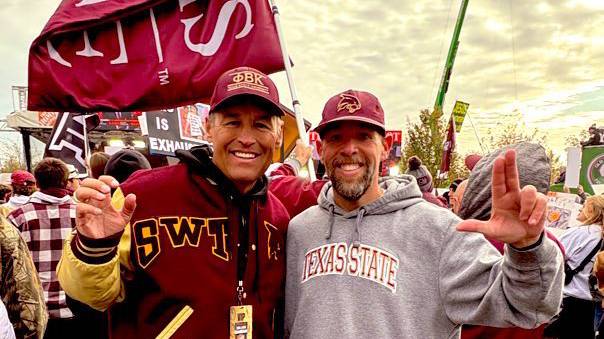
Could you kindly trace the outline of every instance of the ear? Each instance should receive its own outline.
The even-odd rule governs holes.
[[[383,161],[387,159],[394,141],[393,136],[392,134],[386,134],[386,136],[382,138],[382,141],[383,151],[380,158],[382,162]]]
[[[210,122],[209,117],[206,117],[203,124],[206,132],[205,138],[206,140],[207,141],[211,143],[213,142],[213,127],[211,123]]]
[[[278,149],[283,145],[284,139],[284,124],[282,120],[280,119],[278,120],[280,121],[277,128],[276,139],[276,141],[275,148]]]

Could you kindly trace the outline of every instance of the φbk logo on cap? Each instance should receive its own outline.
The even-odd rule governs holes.
[[[334,96],[327,101],[324,108],[321,121],[315,129],[319,134],[329,124],[340,121],[357,121],[369,124],[378,128],[379,132],[385,133],[384,116],[384,112],[378,99],[371,93],[363,91],[352,90],[348,90]]]
[[[210,110],[211,112],[229,99],[237,96],[244,95],[252,96],[264,103],[267,104],[272,113],[276,115],[285,115],[279,103],[279,97],[277,89],[272,80],[265,74],[251,67],[239,67],[225,72],[217,80],[210,103]]]
[[[243,71],[239,72],[236,72],[229,74],[232,78],[232,83],[227,85],[227,91],[231,91],[243,88],[245,88],[269,94],[269,88],[261,80],[267,77],[262,74],[252,71]]]

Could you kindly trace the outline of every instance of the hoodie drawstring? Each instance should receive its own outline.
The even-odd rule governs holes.
[[[330,240],[332,235],[333,227],[335,221],[334,208],[335,210],[334,205],[330,205],[329,208],[329,209],[328,230],[326,238],[326,240]]]
[[[355,227],[353,241],[353,247],[358,248],[360,247],[361,239],[360,229],[360,225],[364,216],[366,211],[364,207],[361,207],[358,212],[355,224]]]

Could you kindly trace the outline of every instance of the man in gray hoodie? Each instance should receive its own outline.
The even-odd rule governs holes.
[[[325,105],[322,121],[316,129],[323,139],[319,150],[331,181],[321,190],[318,206],[312,207],[291,220],[287,236],[286,335],[293,338],[459,338],[461,323],[501,326],[535,327],[556,315],[562,295],[563,275],[561,254],[552,241],[542,236],[547,199],[530,185],[520,189],[514,150],[496,160],[493,168],[492,215],[488,221],[461,220],[449,211],[425,202],[414,178],[406,176],[378,180],[379,162],[386,158],[391,141],[385,137],[384,114],[378,99],[366,92],[350,90],[332,97]],[[503,257],[478,232],[507,244]]]

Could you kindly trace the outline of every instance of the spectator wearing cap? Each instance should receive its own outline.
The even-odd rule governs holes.
[[[443,202],[436,197],[433,193],[433,180],[431,174],[427,168],[417,156],[411,156],[408,160],[408,168],[406,174],[411,175],[416,178],[419,187],[422,193],[423,198],[427,201],[436,205],[440,207],[446,207]]]
[[[87,175],[86,173],[81,174],[75,166],[70,164],[66,164],[69,173],[68,178],[67,186],[66,187],[70,194],[71,196],[80,185],[80,181],[88,176]]]
[[[235,335],[229,325],[232,306],[247,305],[253,316],[253,337],[258,338],[282,338],[282,308],[285,273],[285,232],[290,217],[283,206],[268,190],[268,184],[264,173],[282,143],[282,111],[276,86],[268,76],[253,68],[241,67],[224,72],[216,82],[206,126],[207,136],[214,146],[213,152],[206,146],[195,147],[188,151],[177,151],[180,164],[136,172],[118,186],[118,181],[109,176],[85,180],[75,194],[78,204],[77,231],[67,240],[58,273],[61,284],[70,296],[98,310],[111,309],[111,336],[118,338],[156,338],[174,334],[171,338],[227,338]],[[120,169],[115,173],[124,174],[141,165],[141,159],[127,151],[118,158],[109,160],[105,170]],[[108,198],[111,188],[116,189],[111,202]]]
[[[11,178],[11,186],[13,187],[13,191],[12,195],[8,201],[0,206],[0,214],[6,217],[8,214],[16,208],[28,202],[29,198],[36,190],[36,179],[31,173],[23,170],[17,170],[12,173]]]
[[[75,226],[76,206],[72,200],[66,187],[68,182],[69,172],[65,163],[58,159],[49,157],[42,160],[34,167],[34,174],[39,190],[30,196],[28,202],[17,208],[8,215],[8,219],[18,228],[30,251],[44,289],[44,293],[49,316],[48,324],[44,338],[79,338],[82,334],[78,328],[78,323],[66,303],[65,293],[60,286],[55,272],[60,259],[64,241],[71,232]]]
[[[14,189],[14,194],[7,203],[0,205],[0,266],[0,297],[6,306],[6,311],[18,338],[40,338],[44,335],[47,319],[46,305],[40,281],[29,250],[27,244],[21,236],[16,227],[5,218],[12,211],[22,206],[28,202],[31,194],[36,191],[35,178],[30,172],[18,170],[11,174],[11,185]]]

